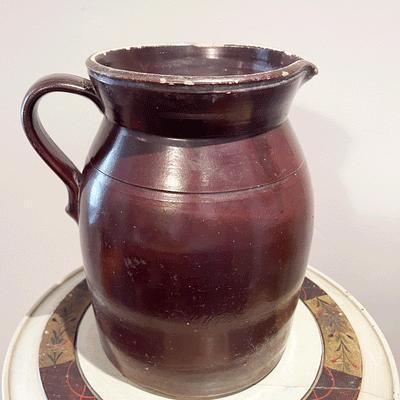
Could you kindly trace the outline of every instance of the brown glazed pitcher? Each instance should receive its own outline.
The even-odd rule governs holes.
[[[276,366],[284,351],[306,268],[313,228],[312,192],[306,162],[287,117],[292,100],[299,87],[317,73],[314,65],[294,55],[273,49],[231,45],[173,45],[117,49],[95,54],[86,61],[90,80],[70,75],[50,75],[36,82],[26,95],[22,110],[23,126],[34,148],[64,182],[69,190],[68,212],[79,224],[85,271],[103,347],[111,362],[127,377],[147,390],[177,398],[212,398],[235,393],[260,381]],[[88,155],[82,174],[46,134],[37,115],[37,102],[42,95],[54,91],[70,92],[86,96],[96,104],[105,116]]]

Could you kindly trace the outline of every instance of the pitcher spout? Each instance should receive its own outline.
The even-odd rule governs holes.
[[[303,64],[301,68],[306,72],[303,78],[302,84],[303,84],[311,79],[316,75],[318,74],[318,68],[312,63],[305,60],[301,60],[300,62],[299,60],[299,64]]]

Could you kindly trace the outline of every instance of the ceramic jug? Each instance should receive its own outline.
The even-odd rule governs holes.
[[[116,49],[95,54],[86,61],[90,80],[70,75],[50,75],[36,82],[28,92],[23,103],[22,118],[25,131],[34,148],[66,185],[69,193],[68,214],[78,222],[86,277],[104,351],[117,369],[142,388],[171,397],[212,398],[235,393],[260,381],[276,366],[284,351],[306,269],[313,227],[313,210],[311,186],[305,159],[287,117],[292,100],[300,86],[318,72],[314,65],[294,55],[274,49],[233,45],[169,45]],[[37,101],[52,90],[81,94],[93,101],[104,115],[102,124],[90,149],[84,169],[81,173],[44,131],[37,114]]]

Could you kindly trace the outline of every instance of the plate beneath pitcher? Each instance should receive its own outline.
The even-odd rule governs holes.
[[[254,399],[259,397],[266,400],[273,399],[290,400],[303,398],[320,374],[323,351],[323,341],[315,319],[304,303],[300,302],[295,316],[293,328],[285,353],[276,368],[262,381],[248,389],[224,398],[231,400]],[[152,400],[163,399],[159,395],[153,394],[136,387],[115,368],[108,360],[101,346],[93,311],[92,307],[89,307],[80,324],[77,337],[76,352],[76,361],[86,382],[97,398],[106,399],[121,399]],[[307,363],[299,363],[298,360],[307,360]]]
[[[302,290],[301,301],[296,309],[292,332],[285,352],[277,367],[259,383],[239,393],[224,397],[229,400],[254,399],[306,400],[390,399],[398,384],[393,358],[382,335],[370,321],[370,317],[361,308],[345,291],[314,269],[309,268]],[[144,391],[122,376],[108,360],[101,347],[83,271],[79,269],[46,294],[22,321],[9,348],[3,375],[3,400],[16,400],[22,398],[73,400],[115,400],[131,398],[137,400],[162,400],[164,397]],[[378,371],[373,366],[370,357],[378,357],[384,361]],[[363,343],[369,347],[368,351],[362,351]]]

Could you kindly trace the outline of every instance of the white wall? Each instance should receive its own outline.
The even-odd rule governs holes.
[[[50,286],[81,265],[77,225],[63,212],[68,196],[62,183],[34,152],[24,135],[19,118],[20,105],[25,92],[36,79],[49,73],[63,72],[86,76],[85,60],[91,53],[113,47],[172,42],[218,42],[254,44],[284,49],[302,56],[318,66],[321,73],[300,90],[291,111],[291,120],[305,151],[313,179],[316,205],[315,230],[310,263],[337,281],[354,295],[373,316],[385,335],[399,364],[400,356],[399,268],[400,264],[400,81],[399,77],[400,5],[399,0],[293,1],[185,1],[181,0],[71,1],[5,1],[1,0],[0,40],[1,78],[0,135],[1,206],[0,213],[1,322],[0,361],[19,321],[31,306]],[[40,110],[44,124],[56,142],[81,167],[101,117],[92,103],[78,96],[55,94],[43,99]]]

